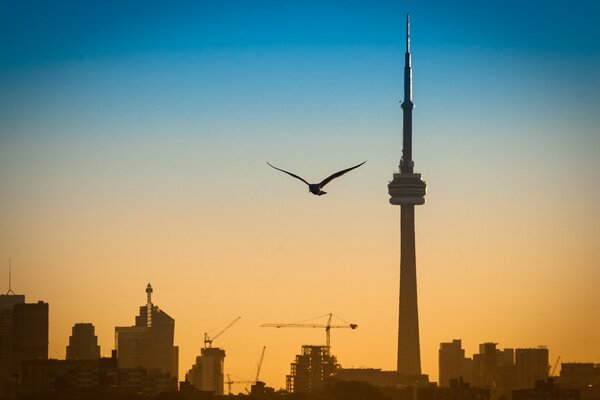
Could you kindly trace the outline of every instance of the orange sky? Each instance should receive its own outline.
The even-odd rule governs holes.
[[[331,184],[328,196],[310,196],[299,183],[267,167],[262,161],[280,153],[266,150],[256,156],[237,153],[244,168],[230,168],[216,158],[192,160],[191,154],[204,151],[193,141],[157,148],[154,156],[135,149],[136,143],[124,144],[118,140],[94,143],[88,138],[76,138],[70,145],[93,148],[100,154],[111,154],[116,160],[98,166],[99,155],[87,160],[53,143],[11,143],[50,152],[49,159],[25,160],[21,169],[32,171],[28,180],[15,184],[4,203],[0,255],[13,258],[13,291],[26,294],[29,302],[41,299],[50,303],[50,357],[63,358],[71,326],[77,322],[94,322],[104,356],[113,348],[114,326],[132,325],[139,306],[145,303],[145,284],[154,285],[154,302],[176,319],[176,344],[180,346],[180,378],[189,369],[202,344],[202,332],[223,327],[240,314],[243,318],[214,343],[227,349],[225,371],[241,379],[251,378],[263,344],[267,346],[262,375],[268,384],[281,388],[290,363],[302,344],[324,343],[322,330],[258,328],[261,323],[296,321],[331,312],[359,325],[359,329],[332,331],[333,350],[342,366],[393,368],[395,364],[399,257],[399,208],[389,205],[386,186],[397,160],[389,150],[377,157],[374,144],[348,146],[350,165],[367,152],[372,156],[364,166]],[[484,341],[496,341],[503,347],[549,346],[552,361],[560,354],[564,362],[600,360],[598,307],[600,274],[596,260],[600,259],[597,191],[590,196],[575,195],[591,182],[571,181],[571,171],[550,170],[555,154],[549,154],[522,170],[528,151],[522,147],[511,164],[500,167],[494,162],[475,164],[479,156],[468,151],[453,171],[444,168],[444,155],[417,139],[417,168],[428,182],[427,202],[416,212],[418,280],[423,371],[436,380],[438,343],[461,337],[469,355]],[[347,165],[338,161],[304,165],[291,159],[287,168],[316,178]],[[126,145],[133,156],[118,147]],[[212,171],[219,179],[201,173]],[[435,164],[426,161],[440,156]],[[477,166],[472,174],[468,165]]]

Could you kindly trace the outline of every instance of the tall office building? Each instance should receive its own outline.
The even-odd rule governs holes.
[[[136,368],[142,368],[151,372],[168,373],[176,380],[178,376],[178,347],[174,346],[174,319],[158,307],[152,303],[152,288],[149,283],[146,289],[147,297],[147,303],[139,308],[139,314],[135,319],[135,327],[115,327],[115,336],[118,364],[119,369]]]
[[[36,360],[48,358],[48,338],[49,316],[49,304],[39,300],[37,303],[24,303],[16,304],[13,309],[13,356],[14,364],[19,372],[21,363],[23,360]]]
[[[547,348],[522,348],[520,349],[516,349],[515,356],[516,378],[516,385],[517,389],[533,389],[537,380],[547,380],[549,369],[549,354]]]
[[[8,397],[13,389],[14,383],[13,374],[17,372],[13,360],[13,309],[16,304],[23,304],[25,301],[25,295],[17,295],[10,291],[5,295],[0,295],[0,397]]]
[[[465,353],[460,339],[456,339],[449,343],[441,343],[439,351],[439,386],[444,387],[450,387],[450,381],[454,379],[458,380],[458,379],[462,378],[464,382],[470,382],[470,372],[469,370],[470,364],[469,360],[465,357]]]
[[[66,360],[94,360],[100,358],[100,347],[98,344],[98,339],[95,333],[94,325],[90,323],[76,323],[72,329],[72,334],[69,338],[69,344],[66,348]]]
[[[400,227],[401,231],[401,243],[399,313],[397,371],[401,374],[407,376],[419,376],[421,371],[417,294],[415,243],[415,228],[414,211],[415,205],[422,205],[425,201],[426,184],[421,178],[421,174],[414,172],[414,163],[412,157],[412,111],[414,107],[412,100],[412,76],[410,46],[410,20],[407,15],[405,64],[404,71],[404,99],[401,105],[403,112],[403,147],[399,173],[394,173],[393,179],[388,186],[390,197],[390,203],[401,207]]]
[[[195,363],[186,375],[186,381],[199,390],[213,392],[214,395],[223,395],[224,389],[224,365],[225,351],[220,348],[207,347],[201,349],[201,355],[197,357]]]

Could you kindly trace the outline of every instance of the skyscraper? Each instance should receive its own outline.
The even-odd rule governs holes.
[[[13,361],[13,312],[15,304],[21,304],[25,302],[25,296],[15,294],[10,291],[5,295],[0,295],[0,396],[8,397],[13,389],[14,384],[13,375],[16,371]]]
[[[517,348],[515,354],[516,378],[516,384],[518,389],[529,389],[534,388],[536,381],[540,380],[544,380],[548,377],[549,367],[549,353],[547,348],[541,347],[539,348]]]
[[[94,325],[90,323],[76,323],[72,329],[72,334],[69,338],[69,344],[66,348],[66,360],[94,360],[100,358],[100,347],[98,344],[98,339],[95,333]]]
[[[224,366],[225,350],[218,348],[207,347],[201,349],[201,355],[196,358],[196,362],[186,375],[186,380],[199,390],[213,392],[214,395],[223,395],[224,389]]]
[[[450,387],[450,380],[462,378],[466,382],[470,382],[467,369],[468,362],[465,356],[465,352],[460,339],[456,339],[449,343],[441,343],[439,351],[439,386],[444,387]]]
[[[20,370],[21,362],[25,360],[36,360],[48,358],[48,339],[49,317],[49,304],[41,301],[35,303],[26,303],[16,304],[13,309],[13,359],[18,371]]]
[[[410,20],[407,15],[405,64],[404,71],[404,99],[401,105],[403,112],[403,147],[399,173],[394,173],[393,179],[388,185],[390,204],[401,206],[401,247],[399,317],[397,365],[397,370],[401,375],[412,376],[419,376],[421,372],[417,294],[415,243],[414,205],[423,205],[425,201],[426,184],[421,178],[421,174],[414,173],[414,163],[412,157],[412,111],[414,107],[412,100],[412,78],[410,44]]]
[[[146,289],[147,297],[147,303],[139,308],[140,314],[135,318],[136,326],[115,328],[115,335],[118,363],[118,368],[140,368],[161,373],[169,373],[172,378],[177,379],[178,375],[178,347],[174,346],[174,319],[162,310],[152,303],[151,295],[153,290],[149,283]]]

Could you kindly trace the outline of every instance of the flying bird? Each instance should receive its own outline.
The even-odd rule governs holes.
[[[309,193],[320,196],[328,193],[321,189],[328,183],[334,179],[339,177],[352,170],[359,167],[367,162],[365,161],[355,166],[342,170],[331,175],[323,180],[319,183],[315,184],[311,184],[301,177],[292,173],[276,167],[267,162],[269,166],[275,169],[285,173],[295,178],[300,180],[309,186]]]

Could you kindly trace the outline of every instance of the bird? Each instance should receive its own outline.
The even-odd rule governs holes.
[[[321,196],[328,193],[321,189],[327,184],[334,179],[339,177],[352,170],[359,167],[367,162],[365,161],[359,164],[354,166],[337,172],[324,179],[320,183],[312,184],[307,181],[301,177],[297,175],[274,166],[267,162],[269,166],[275,169],[285,173],[295,178],[300,180],[308,185],[310,194],[311,193],[314,195]]]

